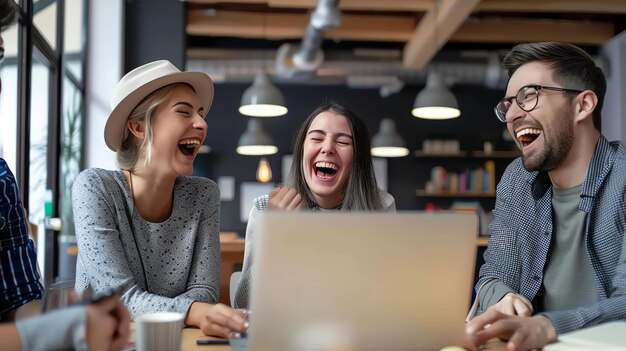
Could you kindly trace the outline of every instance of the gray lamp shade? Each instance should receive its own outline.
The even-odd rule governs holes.
[[[277,153],[278,149],[275,145],[271,137],[263,130],[261,120],[255,119],[250,119],[246,130],[239,139],[238,145],[236,152],[243,155],[269,155]]]
[[[395,126],[394,121],[388,118],[381,120],[379,132],[372,138],[372,148],[371,150],[372,156],[381,157],[402,157],[408,155],[409,152],[403,139],[397,132]]]
[[[271,81],[269,77],[263,70],[257,73],[252,85],[243,94],[239,110],[240,113],[248,116],[259,117],[273,117],[285,115],[288,111],[285,105],[285,100],[281,92]]]
[[[426,87],[417,95],[412,112],[413,116],[426,119],[448,119],[455,118],[460,116],[460,112],[456,98],[446,86],[442,79],[437,72],[431,71],[428,76]]]

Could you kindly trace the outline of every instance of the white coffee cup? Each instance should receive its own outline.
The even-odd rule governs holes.
[[[184,315],[179,313],[169,312],[155,312],[141,315],[135,318],[135,333],[136,347],[137,351],[179,351],[181,348],[181,336],[182,332]]]

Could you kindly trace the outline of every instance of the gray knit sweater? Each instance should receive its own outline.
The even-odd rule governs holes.
[[[133,317],[143,313],[161,311],[171,311],[186,314],[193,301],[215,303],[218,299],[220,279],[219,206],[219,191],[215,182],[206,178],[196,177],[177,177],[173,192],[173,209],[170,218],[161,223],[151,223],[141,217],[136,208],[126,180],[122,172],[99,169],[89,169],[82,172],[75,180],[72,191],[72,199],[77,240],[79,251],[77,261],[76,288],[79,292],[90,286],[98,293],[121,287],[123,291],[122,300]]]
[[[251,285],[253,265],[253,260],[252,249],[254,233],[258,221],[261,214],[268,209],[269,195],[264,195],[254,199],[254,204],[249,215],[246,231],[244,260],[241,277],[236,289],[233,307],[238,308],[248,308]],[[396,212],[395,200],[392,195],[381,189],[378,189],[383,206],[382,212]]]

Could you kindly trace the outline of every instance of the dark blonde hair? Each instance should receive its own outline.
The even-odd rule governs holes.
[[[140,102],[133,110],[126,121],[145,121],[145,137],[140,144],[137,139],[126,127],[123,143],[116,153],[118,166],[123,170],[133,171],[139,158],[143,155],[145,155],[144,165],[149,165],[152,154],[153,135],[152,124],[152,119],[154,111],[162,104],[176,87],[183,85],[191,87],[190,85],[183,83],[175,83],[160,88],[149,95]]]

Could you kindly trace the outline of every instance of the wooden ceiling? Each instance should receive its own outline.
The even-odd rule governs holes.
[[[626,0],[360,0],[340,0],[339,5],[343,19],[340,27],[324,33],[325,40],[373,43],[395,43],[403,49],[402,61],[405,68],[423,69],[444,45],[459,43],[478,48],[493,44],[512,45],[522,42],[545,41],[565,41],[587,46],[600,46],[626,28]],[[187,0],[187,35],[194,37],[212,37],[250,39],[262,39],[291,41],[301,39],[305,33],[310,13],[315,7],[317,0]]]

